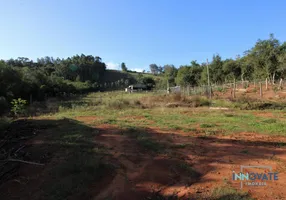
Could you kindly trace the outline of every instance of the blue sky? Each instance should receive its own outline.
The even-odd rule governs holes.
[[[281,41],[286,41],[286,31],[285,23],[286,15],[286,0],[271,1],[267,0],[156,0],[18,0],[0,0],[0,59],[16,58],[20,56],[36,59],[37,57],[50,56],[64,58],[77,54],[100,56],[106,62],[110,68],[117,68],[118,63],[125,62],[128,68],[137,70],[148,69],[151,62],[159,65],[170,64],[177,66],[190,63],[191,60],[196,60],[200,63],[212,58],[213,54],[218,53],[224,58],[233,58],[238,54],[242,55],[244,51],[252,47],[259,38],[266,39],[271,32]]]

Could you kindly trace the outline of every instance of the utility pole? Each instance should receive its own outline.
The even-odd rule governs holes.
[[[208,82],[208,86],[209,98],[211,98],[211,93],[210,84],[209,71],[209,63],[207,58],[207,70]]]

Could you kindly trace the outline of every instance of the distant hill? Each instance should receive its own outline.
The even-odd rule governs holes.
[[[150,77],[154,79],[155,81],[159,81],[159,80],[163,79],[162,75],[154,75],[149,73],[133,72],[124,72],[117,70],[111,70],[107,69],[104,74],[103,81],[104,82],[114,82],[123,79],[133,79],[137,80],[140,73],[144,77]]]

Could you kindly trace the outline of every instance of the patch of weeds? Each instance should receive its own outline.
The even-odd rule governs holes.
[[[273,124],[271,123],[276,123],[277,121],[277,120],[272,118],[272,119],[263,120],[262,122],[264,123]]]
[[[200,124],[200,127],[203,128],[211,128],[217,126],[214,124]]]
[[[172,125],[174,124],[168,126],[170,129],[179,130],[182,128],[176,125]]]
[[[145,118],[150,120],[151,118],[152,120],[152,115],[148,114],[145,114],[144,116]]]
[[[219,187],[214,189],[213,191],[210,199],[215,200],[253,200],[253,198],[251,198],[249,194],[243,191],[238,191],[230,187],[226,186],[224,187]]]
[[[232,114],[228,113],[229,114],[225,114],[225,117],[234,117],[236,115]]]
[[[205,133],[206,136],[211,136],[215,135],[219,133],[219,131],[213,130],[206,130]]]
[[[117,120],[115,119],[106,119],[108,120],[104,120],[103,123],[104,124],[116,124]]]

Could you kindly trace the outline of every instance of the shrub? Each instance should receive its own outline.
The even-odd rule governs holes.
[[[12,105],[11,111],[14,115],[18,116],[16,115],[23,114],[25,111],[25,107],[27,104],[27,100],[24,100],[20,98],[16,99],[13,99],[11,103]]]
[[[217,91],[220,92],[224,93],[225,91],[225,89],[221,87],[219,87],[218,86]]]

